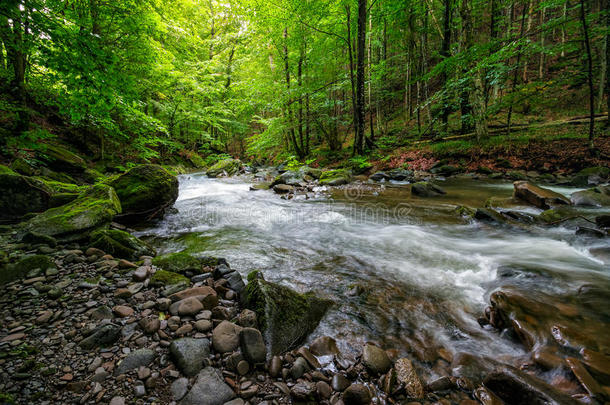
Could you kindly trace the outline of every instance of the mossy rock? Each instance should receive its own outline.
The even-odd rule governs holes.
[[[24,231],[30,231],[66,240],[75,240],[84,239],[90,231],[109,224],[115,215],[121,212],[121,205],[117,196],[113,189],[107,185],[99,184],[90,187],[69,204],[50,209],[28,221],[24,226]]]
[[[172,285],[183,284],[188,285],[190,281],[188,278],[183,275],[174,272],[163,270],[157,270],[150,279],[150,285],[157,287],[162,287]]]
[[[425,198],[439,196],[447,193],[441,188],[430,182],[423,181],[412,184],[411,189],[411,193],[416,196]]]
[[[454,211],[456,214],[464,218],[468,218],[470,219],[474,218],[476,211],[476,210],[470,207],[461,205],[455,207]]]
[[[42,182],[54,193],[74,193],[78,194],[86,190],[87,190],[87,186],[83,186],[71,183],[67,183],[59,181],[52,180],[46,179],[42,177],[36,177],[34,178]]]
[[[116,257],[131,260],[138,260],[140,256],[154,256],[155,252],[153,248],[145,242],[134,236],[124,231],[118,230],[108,230],[104,229],[93,232],[90,237],[90,246],[101,250]]]
[[[33,176],[37,174],[38,170],[31,164],[25,159],[21,158],[16,158],[11,164],[11,168],[16,172],[23,175],[29,176]]]
[[[65,171],[81,173],[87,168],[84,159],[62,146],[55,144],[46,144],[46,146],[42,158],[48,162],[49,166],[60,171],[66,170]]]
[[[506,177],[514,181],[523,180],[527,180],[527,176],[525,173],[518,171],[510,171],[506,173]]]
[[[12,264],[6,266],[0,270],[0,283],[4,283],[9,282],[24,276],[31,271],[35,269],[41,269],[43,272],[50,268],[55,268],[55,263],[48,256],[42,255],[30,255],[32,256],[27,256]]]
[[[320,179],[321,176],[323,172],[321,169],[308,167],[309,166],[305,166],[300,169],[300,170],[303,174],[311,177],[314,179]]]
[[[188,159],[194,168],[203,168],[205,167],[205,163],[202,157],[196,153],[192,152],[188,154]]]
[[[40,244],[45,244],[51,247],[56,247],[57,243],[56,239],[50,236],[45,235],[33,232],[28,232],[21,238],[21,242],[26,243],[33,245]]]
[[[17,173],[10,168],[4,165],[0,165],[0,175],[8,174],[12,175],[16,175],[19,173]]]
[[[604,207],[610,207],[610,186],[599,186],[586,190],[576,192],[571,195],[571,201],[574,205],[581,206]]]
[[[540,223],[545,224],[549,224],[558,223],[574,217],[575,214],[572,208],[566,207],[555,208],[546,210],[539,214],[537,218]]]
[[[102,173],[94,169],[91,169],[87,168],[80,177],[86,182],[92,184],[103,181],[105,177]]]
[[[242,169],[242,164],[240,160],[236,159],[226,159],[218,162],[208,169],[206,173],[208,177],[215,178],[223,175],[226,176],[232,176],[238,173]]]
[[[248,276],[248,283],[245,290],[244,301],[246,307],[256,312],[258,321],[263,329],[266,342],[272,355],[286,352],[298,346],[316,327],[332,303],[317,297],[312,293],[300,294],[287,287],[265,281],[260,271],[253,271]]]
[[[160,166],[156,165],[141,165],[133,168],[115,179],[111,180],[108,184],[114,188],[121,203],[123,213],[116,218],[125,222],[136,222],[161,217],[163,216],[166,209],[172,206],[178,196],[178,179]]]
[[[198,274],[202,273],[204,267],[214,267],[222,263],[227,263],[222,259],[207,257],[199,258],[184,252],[179,252],[155,257],[152,264],[159,268],[169,271],[179,273],[191,272],[192,273]]]
[[[431,169],[431,173],[447,177],[451,176],[458,173],[462,172],[463,170],[455,166],[449,165],[442,165]]]
[[[594,167],[586,168],[575,174],[570,183],[571,185],[579,187],[586,187],[592,184],[598,184],[604,180],[610,179],[610,167],[598,166]]]
[[[347,184],[351,181],[352,177],[351,171],[347,169],[337,169],[333,170],[329,170],[322,172],[319,178],[319,181],[321,185],[335,186]]]
[[[7,168],[9,170],[3,170],[4,173],[0,174],[0,205],[0,219],[9,220],[16,220],[28,213],[45,211],[49,206],[49,202],[52,192],[43,182],[37,179],[19,175]]]
[[[480,221],[492,223],[496,223],[501,224],[508,222],[505,217],[503,217],[501,213],[493,209],[489,208],[478,208],[475,212],[474,218]]]
[[[75,193],[56,193],[51,196],[49,203],[49,207],[58,207],[69,203],[73,201],[77,198],[78,198],[79,194]]]
[[[72,184],[76,183],[76,180],[65,172],[57,172],[50,169],[46,167],[42,167],[40,171],[40,177],[46,179],[59,182]]]

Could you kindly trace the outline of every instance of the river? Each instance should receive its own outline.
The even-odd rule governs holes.
[[[357,353],[364,342],[375,341],[399,354],[416,353],[419,360],[426,363],[430,377],[442,374],[437,358],[446,359],[459,351],[491,356],[514,365],[528,357],[528,351],[517,340],[502,336],[492,327],[481,327],[477,321],[489,304],[490,293],[509,284],[530,297],[553,302],[575,292],[584,284],[600,285],[610,296],[610,269],[607,252],[610,247],[608,240],[576,236],[570,227],[508,227],[463,220],[452,211],[458,203],[481,208],[488,197],[510,197],[513,185],[502,180],[495,182],[455,179],[439,183],[447,192],[446,196],[429,200],[410,196],[408,185],[363,185],[329,191],[312,192],[309,197],[286,200],[268,190],[250,191],[250,178],[209,179],[203,174],[180,175],[180,192],[173,211],[159,222],[137,232],[156,247],[159,254],[185,250],[193,254],[225,257],[243,276],[255,269],[261,269],[266,279],[289,286],[299,291],[313,291],[336,302],[311,337],[334,335],[345,353]],[[603,328],[610,318],[609,298],[600,309]],[[517,205],[517,211],[536,213],[538,209]],[[555,188],[568,195],[576,189]],[[592,309],[577,307],[582,313]]]

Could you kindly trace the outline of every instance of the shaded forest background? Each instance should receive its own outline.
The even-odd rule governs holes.
[[[190,159],[203,166],[229,155],[263,163],[295,161],[324,164],[345,159],[355,166],[367,166],[369,161],[404,160],[405,150],[426,143],[439,152],[502,144],[510,146],[535,136],[550,144],[559,137],[576,141],[592,151],[608,140],[610,0],[226,0],[180,0],[169,2],[158,0],[4,0],[0,6],[0,148],[4,159],[34,156],[57,138],[69,143],[103,165]]]

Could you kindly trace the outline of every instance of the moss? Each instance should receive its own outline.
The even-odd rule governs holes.
[[[240,170],[242,166],[241,161],[234,159],[226,159],[218,162],[208,169],[206,173],[208,177],[217,177],[222,175],[226,175],[231,176],[237,174]]]
[[[462,217],[469,218],[474,218],[476,211],[476,210],[470,207],[460,205],[455,208],[454,212],[458,215]]]
[[[87,183],[91,183],[91,184],[103,181],[105,177],[102,173],[94,169],[91,169],[87,168],[81,176]]]
[[[140,256],[147,255],[152,257],[155,253],[153,248],[145,242],[134,236],[126,232],[119,230],[99,230],[92,233],[90,237],[90,246],[101,250],[116,257],[132,260],[138,260]]]
[[[45,184],[53,193],[80,193],[88,188],[86,186],[82,186],[75,184],[52,180],[46,179],[42,177],[35,177],[35,179],[39,180]]]
[[[574,216],[574,212],[570,209],[566,207],[558,207],[560,208],[549,209],[543,212],[537,217],[539,221],[544,224],[550,224],[565,220]]]
[[[46,144],[43,158],[49,162],[53,166],[61,170],[65,170],[81,172],[86,168],[86,163],[81,157],[61,146],[56,144]]]
[[[347,169],[337,169],[335,170],[330,170],[322,172],[319,178],[320,184],[324,185],[335,186],[349,183],[351,180],[351,172]]]
[[[4,283],[9,282],[24,276],[31,271],[38,268],[44,272],[49,268],[55,267],[55,263],[47,256],[43,255],[30,255],[32,256],[27,256],[21,259],[17,262],[13,264],[5,266],[0,272],[0,283]]]
[[[16,159],[11,163],[11,167],[14,171],[27,176],[33,176],[36,174],[37,170],[34,166],[30,164],[27,160],[22,158],[17,158],[19,159]]]
[[[268,342],[272,354],[283,353],[299,345],[316,327],[330,305],[330,301],[321,299],[310,293],[300,294],[286,287],[265,281],[260,272],[256,271],[248,274],[248,283],[245,290],[245,302],[247,307],[256,312],[260,324],[265,330],[265,336]]]
[[[26,231],[31,231],[50,236],[74,239],[83,239],[84,233],[109,223],[115,215],[121,212],[121,205],[113,189],[105,185],[99,184],[90,187],[75,200],[68,204],[48,210],[27,222],[24,227]]]
[[[58,207],[63,205],[68,204],[78,198],[79,194],[77,193],[57,193],[52,195],[49,201],[49,207]]]
[[[13,175],[17,175],[17,173],[13,171],[13,170],[8,167],[4,165],[0,165],[0,175],[6,174]]]
[[[196,168],[203,168],[205,167],[205,163],[203,159],[203,158],[196,153],[195,152],[191,152],[188,157],[189,160],[192,165]]]
[[[45,235],[33,232],[28,232],[22,237],[21,241],[25,243],[32,244],[45,244],[51,247],[56,247],[57,243],[56,239],[50,236]]]
[[[178,194],[178,181],[176,177],[160,166],[156,165],[141,165],[134,168],[107,183],[115,189],[121,203],[123,210],[123,214],[121,218],[127,220],[135,220],[148,219],[162,214],[165,208],[169,207],[176,201]]]
[[[173,272],[182,273],[189,271],[193,271],[200,274],[202,271],[203,264],[201,260],[187,253],[181,252],[155,257],[153,260],[153,265],[165,270]]]
[[[157,270],[152,276],[150,280],[150,284],[154,286],[160,287],[170,285],[182,284],[183,283],[189,285],[189,279],[182,275],[174,272],[163,270]]]

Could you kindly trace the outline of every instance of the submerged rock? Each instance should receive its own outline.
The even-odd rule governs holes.
[[[557,205],[570,205],[570,200],[564,196],[551,190],[540,187],[527,181],[514,181],[514,197],[520,199],[541,209],[547,209]]]
[[[90,247],[97,248],[115,257],[133,260],[138,260],[140,256],[146,255],[149,256],[155,256],[155,251],[151,246],[138,238],[126,232],[119,230],[99,230],[92,233],[90,237]]]
[[[411,194],[421,197],[433,197],[443,195],[447,193],[441,188],[430,182],[423,181],[415,183],[411,186]]]
[[[246,307],[256,312],[258,321],[264,331],[264,336],[272,355],[283,353],[298,346],[316,327],[332,302],[318,298],[313,293],[300,294],[286,287],[265,281],[259,271],[253,271],[248,276],[248,283],[244,291],[244,299]]]
[[[131,169],[117,178],[110,181],[109,184],[114,188],[123,208],[123,212],[116,218],[128,222],[147,220],[154,218],[162,217],[167,209],[173,205],[178,196],[178,181],[176,177],[160,166],[156,165],[140,165]]]
[[[89,188],[78,196],[79,197],[70,203],[62,206],[50,209],[28,221],[24,226],[25,230],[64,239],[84,239],[88,233],[96,228],[109,224],[113,217],[121,212],[121,205],[114,190],[107,185],[97,184]]]
[[[214,178],[222,176],[232,176],[238,173],[242,169],[242,164],[240,160],[234,159],[226,159],[218,162],[208,169],[206,173],[208,177]]]

